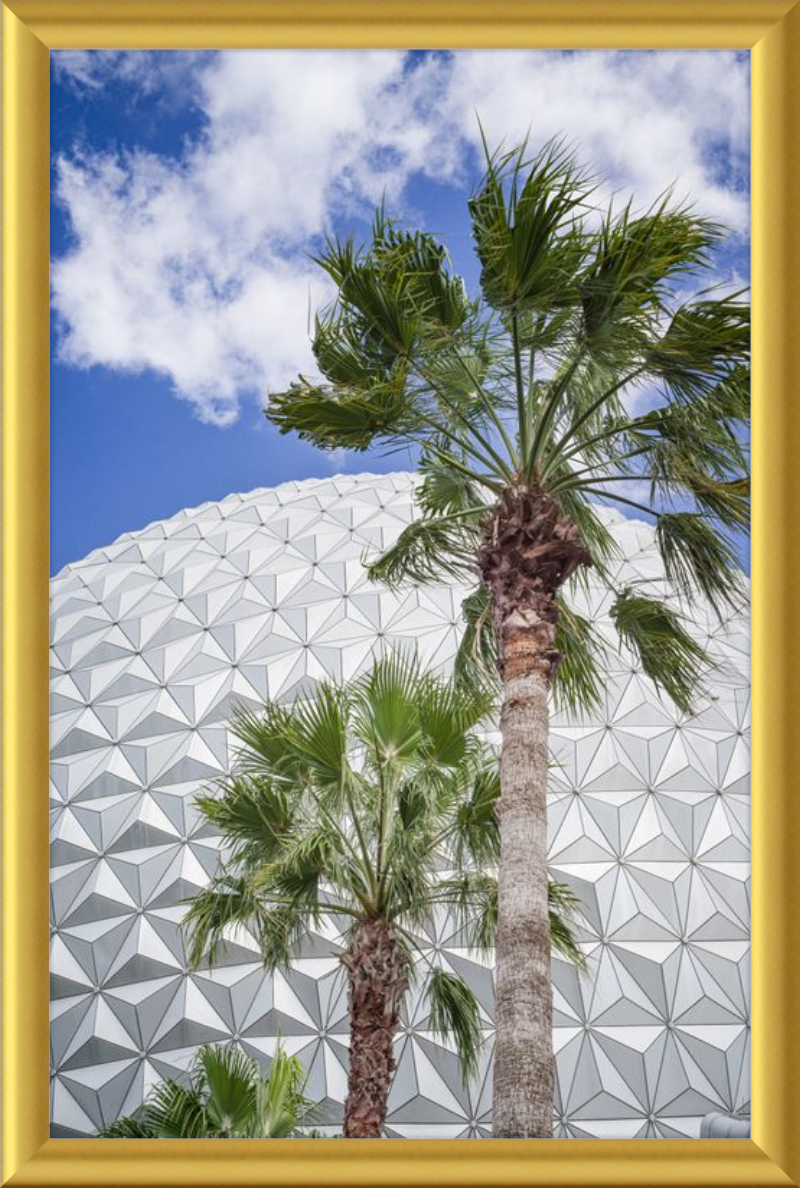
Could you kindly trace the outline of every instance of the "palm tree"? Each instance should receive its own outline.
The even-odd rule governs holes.
[[[449,910],[475,950],[489,950],[494,943],[497,897],[496,881],[488,869],[497,861],[499,833],[494,807],[499,789],[496,763],[474,733],[493,703],[485,690],[457,688],[394,656],[387,656],[365,676],[341,688],[326,683],[290,708],[271,701],[262,713],[240,710],[233,730],[242,746],[232,776],[222,782],[219,795],[205,795],[198,802],[202,814],[222,835],[231,855],[207,888],[196,895],[187,914],[190,965],[211,958],[233,927],[244,925],[256,936],[267,967],[287,966],[307,930],[325,916],[337,918],[347,936],[341,959],[348,981],[350,1061],[344,1132],[346,1137],[381,1137],[394,1067],[393,1047],[402,1000],[415,973],[419,930],[432,928],[437,912]],[[433,1032],[453,1038],[466,1080],[475,1070],[481,1034],[478,1002],[464,980],[425,957],[420,989],[428,996]],[[577,901],[569,888],[554,883],[550,892],[553,942],[567,958],[582,960],[568,923]]]
[[[136,1116],[119,1119],[101,1133],[104,1138],[284,1138],[302,1134],[311,1117],[311,1106],[303,1094],[305,1072],[298,1058],[279,1049],[272,1060],[268,1077],[262,1077],[257,1062],[237,1048],[217,1045],[199,1048],[190,1070],[187,1084],[171,1079],[159,1083]]]
[[[749,483],[744,425],[749,419],[749,308],[740,296],[698,289],[698,275],[709,269],[724,230],[666,196],[648,210],[595,207],[596,184],[559,143],[550,143],[529,160],[524,147],[489,156],[485,173],[468,205],[480,268],[480,298],[472,299],[433,236],[401,230],[379,211],[367,246],[329,240],[319,261],[337,288],[336,300],[316,318],[313,347],[321,379],[301,377],[284,392],[272,395],[267,415],[280,428],[322,447],[412,449],[420,460],[419,517],[372,567],[373,577],[391,583],[470,575],[478,587],[463,605],[467,629],[459,675],[473,675],[478,662],[495,657],[501,688],[501,847],[496,955],[497,1029],[494,1063],[494,1134],[506,1137],[551,1137],[553,1101],[552,1008],[545,838],[549,694],[573,710],[591,707],[602,695],[603,647],[591,625],[570,606],[569,592],[590,567],[610,591],[617,634],[665,696],[688,713],[708,659],[660,587],[619,588],[614,576],[614,543],[597,505],[608,502],[653,516],[667,579],[680,600],[704,596],[720,615],[743,596],[732,534],[748,527]]]

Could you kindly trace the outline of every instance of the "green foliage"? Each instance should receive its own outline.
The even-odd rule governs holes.
[[[585,968],[585,956],[576,941],[572,926],[580,915],[580,899],[569,885],[552,880],[548,884],[548,900],[551,932],[553,947],[563,957],[581,969]]]
[[[478,537],[474,522],[459,514],[457,518],[421,518],[413,521],[403,529],[394,545],[389,547],[381,556],[367,566],[370,579],[394,587],[410,581],[422,584],[448,576],[458,576],[469,572],[471,567],[469,560],[477,545]]]
[[[301,438],[323,449],[342,447],[358,451],[367,450],[376,438],[398,436],[415,430],[416,423],[402,384],[403,372],[399,369],[397,374],[373,385],[365,391],[358,389],[334,397],[324,387],[312,383],[302,377],[283,394],[276,393],[271,396],[269,417],[282,432],[296,431]]]
[[[468,204],[476,252],[481,265],[481,291],[486,302],[495,309],[552,313],[552,309],[579,303],[579,290],[576,280],[586,258],[591,240],[581,226],[578,215],[585,213],[595,183],[559,141],[550,141],[534,158],[527,159],[525,146],[506,153],[488,155],[485,176]]]
[[[657,688],[662,688],[682,712],[690,713],[692,709],[692,698],[698,689],[707,660],[704,650],[685,629],[678,614],[664,603],[626,588],[620,591],[611,608],[611,615],[622,641],[629,646],[638,660],[644,673],[653,681]]]
[[[465,934],[469,948],[480,952],[494,947],[498,914],[498,897],[497,878],[493,875],[473,871],[443,880],[439,888],[439,901],[449,909]],[[573,929],[581,914],[579,898],[568,884],[548,880],[548,905],[552,946],[557,953],[581,969],[585,967],[585,957],[576,939]]]
[[[462,603],[462,616],[464,628],[454,663],[454,678],[457,683],[473,688],[492,687],[497,684],[498,674],[497,666],[498,660],[496,633],[490,595],[487,587],[482,583]]]
[[[720,239],[721,229],[693,214],[688,208],[670,207],[668,195],[644,214],[636,216],[630,203],[618,214],[610,207],[598,235],[592,263],[582,280],[581,291],[583,317],[581,333],[592,354],[616,364],[621,353],[629,352],[632,358],[648,344],[657,324],[657,318],[669,300],[671,282],[708,264],[712,247]]]
[[[487,759],[476,771],[469,798],[463,800],[456,810],[453,833],[453,847],[459,867],[474,863],[480,871],[498,864],[500,852],[499,822],[496,813],[496,804],[500,794],[499,769],[497,763]]]
[[[461,977],[437,966],[431,970],[426,987],[429,1002],[431,1029],[435,1035],[445,1037],[452,1036],[458,1051],[463,1080],[466,1084],[477,1072],[478,1056],[481,1044],[481,1027],[478,1003],[472,991]]]
[[[597,503],[651,513],[662,526],[657,533],[666,571],[682,595],[699,594],[721,615],[739,593],[733,538],[749,528],[749,308],[743,296],[700,289],[725,231],[667,193],[647,210],[614,203],[598,212],[594,181],[562,143],[554,140],[535,153],[521,147],[486,153],[485,171],[468,204],[472,233],[480,268],[480,300],[471,301],[435,236],[400,229],[381,210],[367,245],[329,241],[319,261],[337,287],[336,301],[318,317],[314,341],[321,381],[300,380],[288,392],[272,395],[269,415],[285,431],[292,429],[321,446],[412,448],[420,459],[419,517],[370,568],[371,577],[389,584],[476,577],[475,558],[494,511],[520,489],[553,499],[578,528],[599,580],[616,595],[615,547]],[[596,642],[587,624],[566,609],[560,623],[559,648],[564,658],[555,683],[560,704],[574,708],[595,705],[599,687]],[[466,637],[458,659],[458,680],[475,682],[492,659],[494,625],[480,594],[465,602]],[[664,694],[688,705],[688,681],[700,678],[706,661],[697,649],[673,642],[667,650],[674,672],[658,683]],[[665,622],[657,616],[639,615],[629,631],[653,669]],[[633,386],[645,396],[647,412],[630,413]],[[652,627],[656,634],[651,646],[643,636]]]
[[[591,712],[600,706],[605,685],[605,677],[600,665],[605,653],[601,637],[591,622],[570,606],[563,596],[557,598],[559,614],[555,642],[561,658],[553,676],[552,687],[557,707],[577,713],[582,711]]]
[[[706,394],[716,383],[725,383],[731,374],[731,362],[739,363],[748,359],[750,340],[750,310],[747,304],[732,296],[714,299],[698,300],[683,306],[674,312],[666,332],[648,351],[647,360],[649,370],[666,384],[674,398],[680,401],[689,401]]]
[[[476,734],[494,707],[492,689],[446,682],[391,654],[345,688],[325,684],[290,709],[269,702],[261,715],[242,710],[234,720],[240,748],[233,775],[197,801],[202,815],[219,830],[230,857],[208,886],[190,899],[185,921],[189,962],[193,967],[212,961],[219,948],[243,926],[255,937],[269,968],[288,965],[307,930],[325,915],[339,915],[345,929],[377,916],[389,922],[414,956],[418,930],[432,928],[441,905],[457,901],[475,946],[485,950],[493,945],[496,909],[488,876],[476,873],[498,862],[499,836],[495,809],[499,788],[497,763]],[[436,988],[440,1027],[450,1027],[469,1068],[473,1055],[466,989],[449,982]],[[216,1094],[226,1115],[230,1112],[222,1080]],[[554,944],[569,927],[566,918],[554,927]],[[454,890],[457,878],[467,879],[468,892]],[[443,862],[453,872],[449,880],[441,877]]]
[[[577,612],[563,596],[557,598],[559,614],[556,635],[556,646],[562,657],[551,682],[557,708],[575,712],[592,712],[601,704],[604,679],[601,663],[605,657],[605,649],[601,636],[591,622]],[[456,682],[474,689],[487,689],[498,695],[498,683],[496,635],[489,591],[481,585],[461,603],[464,629],[456,656],[454,672]]]
[[[657,541],[664,561],[667,578],[687,600],[700,591],[720,615],[726,607],[739,607],[746,596],[735,553],[730,543],[698,513],[662,513],[656,525]]]
[[[256,1061],[236,1047],[204,1046],[198,1050],[185,1083],[170,1079],[156,1085],[136,1116],[121,1118],[101,1132],[102,1138],[282,1138],[301,1134],[312,1117],[312,1107],[304,1095],[305,1072],[298,1058],[278,1049],[271,1063],[268,1077],[263,1077]]]

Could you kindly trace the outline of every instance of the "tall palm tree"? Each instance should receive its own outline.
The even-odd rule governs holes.
[[[749,308],[740,296],[698,289],[724,230],[666,196],[648,210],[597,208],[595,183],[560,144],[552,142],[529,160],[525,148],[488,156],[486,171],[468,205],[480,268],[480,296],[472,300],[441,245],[431,235],[400,230],[379,211],[367,246],[329,240],[319,261],[337,288],[336,299],[316,320],[313,345],[321,379],[299,378],[286,392],[272,394],[267,414],[278,427],[322,447],[414,449],[419,457],[421,515],[372,568],[372,575],[389,583],[468,574],[479,584],[463,607],[467,627],[461,676],[494,655],[502,687],[501,846],[496,957],[497,1029],[494,1065],[494,1134],[507,1137],[551,1137],[553,1096],[552,1009],[545,839],[549,693],[571,708],[587,708],[600,700],[603,661],[601,640],[563,595],[592,568],[611,593],[613,623],[656,686],[686,713],[705,670],[706,656],[658,585],[620,588],[614,577],[614,543],[596,504],[608,502],[652,515],[667,578],[681,599],[703,595],[720,615],[742,595],[732,534],[748,527],[749,485],[745,425],[749,418]]]
[[[433,1031],[454,1040],[466,1080],[475,1070],[480,1040],[479,1003],[465,981],[420,954],[418,930],[431,928],[440,910],[450,911],[476,950],[488,950],[494,943],[497,890],[491,867],[498,859],[498,829],[494,806],[499,791],[496,764],[474,733],[493,703],[486,691],[455,687],[394,656],[388,656],[363,677],[343,688],[325,684],[290,708],[271,702],[262,713],[241,710],[234,725],[241,748],[233,775],[198,802],[202,813],[230,847],[229,859],[208,887],[194,898],[186,918],[190,964],[200,964],[240,924],[254,932],[268,968],[287,965],[306,931],[327,914],[342,921],[347,939],[341,958],[349,984],[350,1062],[344,1133],[347,1138],[381,1137],[394,1067],[393,1047],[402,1000],[415,973],[414,953],[424,957],[421,988],[428,996]],[[550,895],[553,943],[571,960],[582,960],[567,921],[577,902],[568,887],[553,883]]]
[[[188,1084],[170,1078],[158,1084],[135,1116],[120,1118],[101,1133],[103,1138],[285,1138],[301,1134],[312,1118],[312,1106],[303,1093],[305,1072],[298,1058],[278,1049],[271,1064],[268,1077],[263,1077],[255,1060],[237,1048],[216,1045],[199,1048],[189,1072]]]

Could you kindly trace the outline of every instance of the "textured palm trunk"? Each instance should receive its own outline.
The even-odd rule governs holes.
[[[347,1099],[345,1105],[344,1136],[348,1138],[381,1138],[386,1117],[388,1098],[395,1066],[393,1044],[399,1023],[399,1006],[407,986],[407,959],[390,926],[384,920],[368,920],[357,927],[346,953],[341,958],[349,979],[350,1059]]]
[[[548,692],[559,657],[556,647],[557,591],[579,565],[592,563],[576,528],[545,495],[527,490],[509,491],[485,521],[479,565],[493,602],[503,694],[501,714],[502,747],[500,765],[501,794],[498,804],[501,844],[498,884],[493,1128],[496,1138],[551,1138],[553,1129],[554,1063],[552,1040],[552,985],[546,839],[546,799],[548,760]]]
[[[496,1041],[494,1059],[494,1095],[493,1132],[496,1137],[544,1138],[552,1136],[553,1100],[552,999],[551,947],[547,890],[546,801],[548,750],[548,682],[540,671],[523,671],[505,678],[501,719],[502,745],[500,765],[501,795],[499,806],[501,849],[498,882],[498,922],[496,940]]]

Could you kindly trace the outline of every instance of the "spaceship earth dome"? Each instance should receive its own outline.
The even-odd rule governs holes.
[[[236,703],[295,698],[322,679],[346,680],[365,670],[384,649],[415,650],[425,663],[447,673],[457,648],[464,587],[446,582],[391,591],[367,581],[363,560],[387,547],[416,513],[413,474],[361,474],[291,483],[207,503],[125,536],[61,571],[51,582],[51,906],[51,1123],[54,1136],[89,1134],[138,1106],[154,1082],[183,1073],[200,1043],[234,1041],[268,1067],[278,1042],[304,1063],[321,1127],[336,1134],[346,1090],[347,1005],[334,920],[308,936],[291,968],[265,974],[254,939],[241,931],[216,966],[187,972],[181,928],[185,899],[206,884],[219,863],[220,839],[198,816],[193,798],[226,770],[231,756],[227,724]],[[661,699],[610,630],[607,596],[590,577],[578,603],[610,645],[603,705],[591,718],[553,713],[548,815],[550,872],[580,895],[585,972],[555,958],[556,1137],[697,1137],[702,1116],[714,1110],[749,1111],[749,634],[743,614],[721,626],[701,599],[690,607],[690,630],[713,651],[716,666],[691,718]],[[465,1087],[452,1048],[433,1039],[426,1002],[408,993],[385,1132],[396,1137],[479,1137],[491,1135],[492,973],[444,915],[426,941],[427,956],[467,978],[480,1000],[485,1036],[478,1073]],[[643,578],[663,590],[663,572],[650,525],[603,511],[619,550],[619,584]]]

